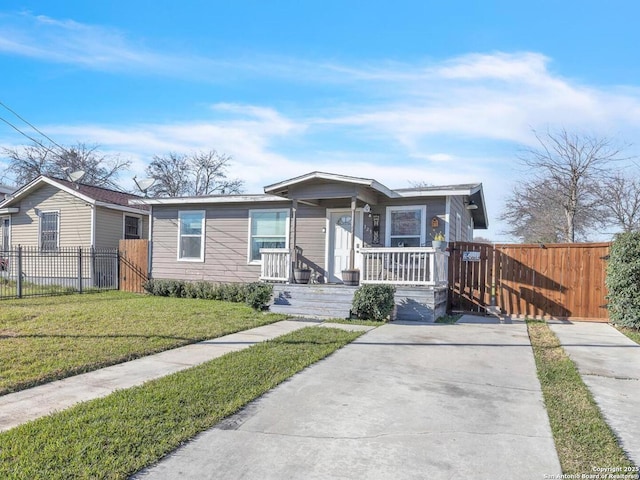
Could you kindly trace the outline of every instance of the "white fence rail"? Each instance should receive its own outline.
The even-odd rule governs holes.
[[[289,281],[291,268],[290,259],[290,253],[288,249],[264,248],[260,250],[262,263],[261,270],[260,279],[268,281]]]
[[[407,248],[387,247],[385,248],[366,248],[360,249],[363,259],[363,270],[361,274],[361,283],[380,284],[429,285],[429,286],[446,285],[448,276],[448,253],[431,247]]]

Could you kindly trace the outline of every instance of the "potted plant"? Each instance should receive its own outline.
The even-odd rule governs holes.
[[[437,232],[433,239],[432,243],[432,247],[436,249],[444,249],[445,237],[442,232]]]
[[[360,269],[343,269],[342,272],[342,276],[343,284],[349,286],[355,286],[359,285],[360,273]]]
[[[307,268],[300,268],[296,267],[293,272],[294,282],[298,284],[306,284],[310,282],[311,269]]]

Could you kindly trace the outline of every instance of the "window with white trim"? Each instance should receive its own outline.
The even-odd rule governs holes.
[[[454,241],[460,241],[463,239],[461,238],[462,232],[462,221],[460,213],[456,213],[455,235]]]
[[[178,241],[178,260],[187,261],[204,261],[204,243],[205,221],[205,211],[178,211],[179,224]]]
[[[59,237],[60,215],[58,211],[52,212],[40,212],[39,218],[40,228],[39,227],[40,235],[40,249],[44,251],[53,251],[58,249],[59,245]]]
[[[249,210],[249,240],[248,263],[261,263],[261,258],[260,249],[265,248],[279,248],[284,249],[288,248],[289,216],[289,209],[272,209],[268,210]]]
[[[0,219],[2,224],[2,241],[1,246],[3,251],[9,250],[10,246],[10,228],[11,222],[10,217]]]
[[[399,206],[397,207],[387,207],[386,212],[386,245],[392,247],[419,247],[425,245],[426,229],[426,206]]]

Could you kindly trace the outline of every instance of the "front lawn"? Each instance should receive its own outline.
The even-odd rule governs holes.
[[[564,475],[592,475],[594,466],[613,467],[620,467],[623,473],[625,468],[633,465],[620,446],[615,435],[604,419],[589,390],[582,380],[574,363],[567,355],[556,336],[544,321],[527,320],[527,325],[542,390],[558,455]]]
[[[147,296],[114,291],[99,293],[0,301],[0,395],[50,381],[89,371],[183,345],[271,323],[286,318],[282,315],[266,314],[255,311],[245,305],[218,301]]]
[[[616,327],[619,331],[635,342],[639,344],[640,344],[640,329],[636,329],[627,327]]]
[[[143,468],[152,464],[200,432],[211,427],[249,402],[309,365],[323,358],[358,337],[363,332],[347,332],[339,329],[308,327],[237,352],[228,354],[196,367],[88,402],[20,426],[0,434],[0,479],[67,479],[72,478],[103,479],[124,479]]]

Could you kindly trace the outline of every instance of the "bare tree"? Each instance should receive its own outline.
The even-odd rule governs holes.
[[[624,232],[630,232],[640,230],[640,178],[632,176],[626,176],[621,173],[618,172],[605,179],[602,186],[601,196],[603,200],[604,218]]]
[[[61,148],[55,145],[46,146],[41,144],[34,144],[22,147],[12,148],[3,148],[2,152],[9,160],[9,167],[5,177],[9,177],[18,185],[26,184],[41,175],[45,175],[63,179],[67,179],[67,173],[81,170],[85,172],[81,181],[85,184],[113,188],[118,188],[117,179],[120,173],[129,167],[130,162],[122,160],[118,155],[107,155],[100,153],[97,146],[92,146],[79,142],[73,146]]]
[[[155,184],[150,189],[150,193],[155,196],[163,196],[174,197],[178,196],[222,194],[241,193],[244,182],[239,179],[228,179],[226,171],[231,159],[230,155],[218,154],[214,149],[207,152],[199,152],[189,155],[172,153],[162,156],[154,156],[153,160],[146,169],[147,176],[156,180]]]
[[[540,147],[525,150],[519,159],[528,169],[532,179],[517,186],[506,203],[501,219],[512,222],[507,232],[526,241],[535,238],[541,241],[551,241],[574,242],[578,238],[584,238],[591,226],[590,222],[595,221],[602,208],[601,185],[603,179],[608,177],[611,170],[611,163],[625,159],[620,148],[610,138],[571,133],[563,129],[556,133],[548,132],[541,134],[533,131]]]

